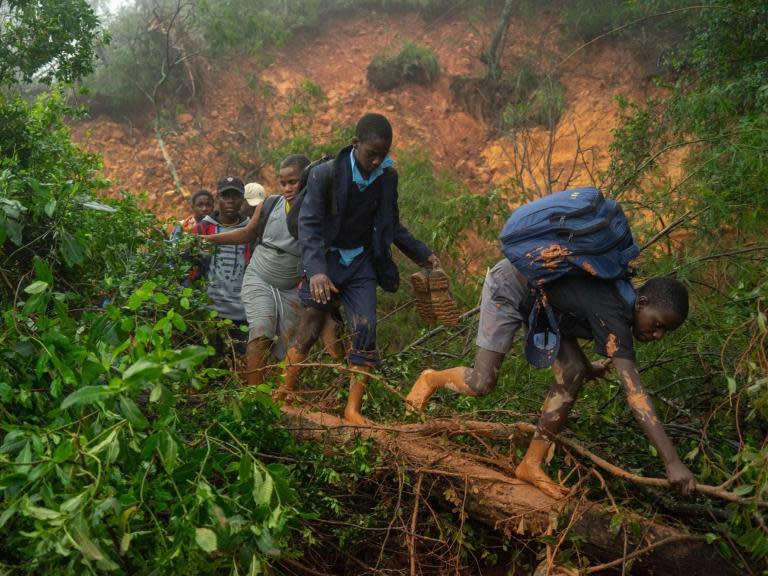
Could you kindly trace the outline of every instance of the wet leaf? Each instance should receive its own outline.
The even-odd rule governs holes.
[[[754,486],[746,484],[737,487],[733,490],[733,494],[740,496],[744,496],[751,493],[754,489]]]
[[[73,513],[79,508],[83,501],[88,495],[88,491],[87,490],[79,494],[64,501],[59,507],[61,512],[69,513]]]
[[[28,294],[39,294],[46,291],[50,285],[48,283],[40,280],[37,280],[25,288],[24,292]]]
[[[53,520],[57,519],[61,517],[61,513],[57,511],[42,507],[30,506],[24,511],[29,515],[35,518],[42,520]]]
[[[216,551],[218,548],[217,538],[215,532],[208,528],[196,528],[195,533],[195,540],[200,548],[209,553]]]
[[[60,247],[63,258],[69,266],[75,266],[80,264],[84,261],[85,253],[78,239],[74,236],[65,230],[60,230],[60,238],[61,242]]]
[[[159,375],[162,371],[162,365],[156,362],[142,358],[137,361],[124,371],[122,375],[123,380],[127,380],[139,376],[143,376],[147,378]]]
[[[148,427],[149,423],[147,419],[132,399],[122,396],[120,398],[120,404],[121,412],[133,427],[142,430]]]
[[[158,447],[159,453],[166,469],[170,472],[172,472],[177,460],[178,452],[178,447],[170,432],[163,432],[160,436]]]
[[[61,409],[66,409],[72,406],[85,405],[100,401],[115,395],[118,392],[105,386],[84,386],[68,395],[63,401],[61,405]]]

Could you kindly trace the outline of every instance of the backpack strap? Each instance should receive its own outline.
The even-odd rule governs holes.
[[[254,240],[251,246],[254,248],[263,242],[263,236],[269,217],[273,211],[280,197],[279,195],[270,195],[263,202],[255,229],[255,235]]]

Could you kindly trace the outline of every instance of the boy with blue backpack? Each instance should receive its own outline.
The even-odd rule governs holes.
[[[516,469],[516,476],[555,497],[563,496],[564,489],[548,477],[542,466],[554,439],[566,424],[567,417],[584,382],[604,375],[610,361],[617,372],[631,408],[642,429],[662,457],[670,485],[688,495],[696,487],[693,475],[680,459],[655,412],[650,396],[643,387],[635,363],[633,337],[642,342],[657,340],[681,325],[688,314],[688,293],[684,285],[671,278],[652,278],[636,290],[629,283],[628,262],[640,254],[620,206],[591,187],[555,193],[523,206],[514,212],[501,233],[502,249],[506,257],[489,271],[483,284],[474,368],[458,367],[442,371],[424,370],[406,398],[410,407],[421,411],[432,394],[443,388],[468,396],[483,396],[494,390],[503,360],[511,348],[517,330],[526,325],[525,355],[530,364],[540,368],[552,365],[555,378],[544,403],[538,426],[524,457]],[[609,360],[590,363],[578,344],[577,338],[594,340],[594,351]]]

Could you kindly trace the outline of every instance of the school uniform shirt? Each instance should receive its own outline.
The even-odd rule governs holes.
[[[545,290],[549,303],[555,314],[562,336],[566,338],[578,338],[594,340],[594,352],[603,356],[635,360],[632,329],[634,320],[633,307],[622,298],[613,282],[596,278],[591,276],[578,274],[564,277],[546,286]],[[529,299],[523,316],[527,318],[530,311]]]

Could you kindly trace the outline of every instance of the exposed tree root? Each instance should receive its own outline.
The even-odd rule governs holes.
[[[584,543],[583,549],[594,561],[604,563],[601,570],[622,564],[622,559],[634,559],[633,574],[684,574],[688,576],[716,574],[726,576],[740,573],[699,537],[644,518],[628,510],[621,510],[623,524],[633,530],[615,530],[615,508],[592,502],[585,498],[569,496],[556,501],[532,486],[498,470],[462,451],[447,439],[445,435],[466,434],[510,439],[527,430],[528,423],[512,427],[501,424],[461,420],[437,420],[426,423],[397,426],[352,426],[335,416],[284,405],[283,410],[285,426],[298,437],[327,444],[329,449],[337,449],[344,441],[359,437],[373,442],[378,450],[414,471],[416,475],[431,477],[439,482],[442,496],[463,513],[509,536],[516,534],[537,537],[552,533],[560,525],[568,525],[569,534],[578,536]]]

